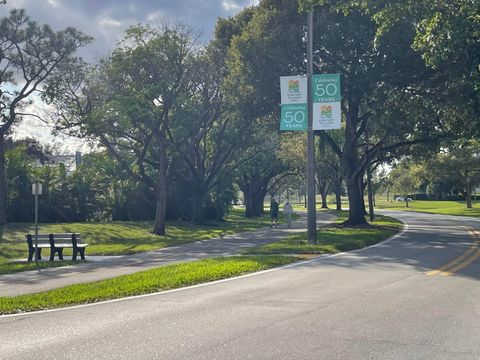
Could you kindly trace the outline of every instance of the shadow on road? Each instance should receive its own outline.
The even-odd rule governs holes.
[[[356,269],[366,268],[381,271],[394,269],[398,270],[415,268],[418,272],[425,274],[446,265],[451,264],[447,269],[454,269],[462,267],[452,275],[445,276],[438,273],[433,275],[448,279],[456,276],[467,277],[480,280],[480,249],[475,247],[476,240],[469,233],[469,228],[480,230],[480,222],[475,219],[458,219],[450,217],[422,214],[398,212],[398,215],[390,212],[388,215],[400,218],[409,224],[405,232],[394,239],[369,248],[328,257],[315,262],[305,264],[304,266],[315,266],[340,267]],[[460,257],[459,261],[452,263],[456,259]]]

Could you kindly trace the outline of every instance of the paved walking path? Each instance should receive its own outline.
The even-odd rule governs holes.
[[[115,277],[169,264],[192,261],[212,257],[218,257],[238,254],[242,250],[253,246],[262,245],[278,241],[288,235],[306,230],[306,213],[300,213],[300,218],[294,222],[293,228],[288,228],[283,224],[273,228],[264,228],[259,230],[241,233],[165,248],[158,250],[131,255],[115,256],[89,256],[87,251],[87,262],[78,265],[29,271],[4,275],[0,275],[0,296],[12,296],[39,292],[78,283],[82,283]],[[329,213],[319,212],[317,216],[318,227],[328,223],[335,217]]]

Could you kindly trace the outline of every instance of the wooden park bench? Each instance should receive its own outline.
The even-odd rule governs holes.
[[[72,233],[60,233],[58,234],[38,234],[38,245],[37,256],[40,261],[41,257],[41,250],[44,248],[50,248],[50,261],[53,261],[56,253],[57,253],[60,260],[63,260],[63,248],[72,248],[73,250],[72,260],[76,260],[78,254],[80,254],[81,259],[85,261],[85,249],[88,244],[82,242],[80,234]],[[27,234],[26,239],[29,251],[28,260],[30,263],[34,257],[35,249],[35,235]]]

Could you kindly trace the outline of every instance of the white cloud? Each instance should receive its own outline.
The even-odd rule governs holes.
[[[108,17],[104,18],[101,18],[98,22],[99,26],[102,27],[119,27],[123,25],[122,22],[119,21]]]
[[[157,12],[153,12],[149,14],[148,13],[147,20],[150,22],[157,21],[163,19],[165,17],[163,13],[160,11],[155,11]]]
[[[57,8],[59,6],[59,2],[56,0],[47,0],[47,3],[53,8]]]
[[[229,0],[223,0],[222,2],[222,6],[225,10],[229,12],[232,11],[240,11],[242,8],[242,6],[233,1]]]
[[[18,111],[22,113],[35,115],[34,116],[24,115],[22,121],[15,127],[14,138],[24,138],[26,137],[35,138],[42,142],[47,142],[50,137],[51,129],[45,122],[40,120],[37,116],[43,119],[47,119],[48,115],[49,107],[41,101],[37,95],[33,95],[28,99],[32,102],[26,108]]]
[[[239,5],[238,1],[232,0],[222,0],[222,6],[225,11],[230,12],[238,12],[242,10],[245,6],[249,7],[250,6],[258,5],[259,4],[259,0],[255,0],[241,1]]]
[[[130,3],[128,6],[128,11],[132,13],[135,13],[137,10],[137,5],[136,7],[134,3]]]
[[[97,16],[96,27],[94,31],[96,40],[95,47],[97,49],[100,51],[98,55],[100,57],[110,50],[116,42],[122,38],[124,31],[128,25],[130,21],[124,19],[120,20],[114,18],[108,13],[104,13]],[[98,45],[105,44],[107,47]]]

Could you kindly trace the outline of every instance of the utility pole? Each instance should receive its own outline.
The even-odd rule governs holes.
[[[38,196],[42,194],[42,185],[39,183],[36,183],[32,184],[32,193],[35,197],[34,209],[35,213],[35,249],[34,253],[35,257],[35,262],[38,266],[38,213]]]
[[[315,184],[315,142],[313,128],[313,100],[312,87],[313,65],[313,10],[310,10],[307,15],[307,87],[308,120],[307,141],[307,176],[308,210],[308,244],[316,244],[317,239],[316,228],[316,207]]]
[[[368,197],[369,215],[370,221],[374,221],[375,218],[374,213],[374,202],[372,182],[372,176],[371,161],[369,153],[369,149],[370,135],[368,125],[365,131],[366,144],[365,147],[365,153],[367,157],[367,170],[366,168],[367,176],[367,193]]]
[[[38,264],[38,193],[36,193],[35,196],[35,233],[34,231],[35,239],[35,263]],[[36,186],[38,185],[36,184],[35,184]]]

